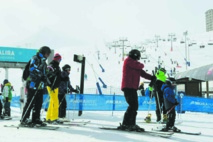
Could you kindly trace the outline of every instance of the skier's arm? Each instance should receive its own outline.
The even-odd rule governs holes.
[[[176,100],[174,96],[175,96],[174,92],[172,90],[168,89],[167,88],[164,92],[164,97],[170,102],[174,104],[176,103]]]
[[[71,92],[75,92],[76,91],[72,86],[69,80],[68,83],[68,87],[70,91]]]
[[[41,77],[42,73],[41,72],[38,68],[38,66],[39,62],[37,57],[35,56],[33,56],[30,62],[30,68],[29,66],[30,76],[36,76],[34,75],[39,76]]]
[[[149,80],[152,80],[152,75],[151,75],[147,73],[143,70],[141,70],[141,75],[140,73],[141,77],[142,77]]]

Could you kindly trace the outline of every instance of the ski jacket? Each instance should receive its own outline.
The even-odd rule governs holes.
[[[11,83],[6,83],[4,86],[2,94],[3,94],[3,99],[6,100],[7,96],[8,98],[9,103],[12,99],[12,88]]]
[[[33,84],[35,88],[37,88],[41,82],[43,77],[46,75],[46,66],[47,66],[46,62],[46,58],[44,58],[42,54],[38,52],[38,53],[31,58],[29,70],[30,71],[29,78],[27,80],[30,82],[26,84],[28,85],[32,85]],[[41,89],[43,89],[43,87],[38,88]]]
[[[123,66],[122,77],[121,90],[125,89],[123,88],[127,88],[136,89],[137,91],[140,81],[140,77],[142,77],[146,79],[151,80],[151,78],[152,76],[144,71],[145,70],[141,70],[144,68],[144,65],[136,60],[133,59],[129,57],[127,57],[124,62]]]
[[[59,88],[59,95],[66,94],[69,92],[72,92],[76,90],[72,87],[70,80],[69,75],[67,71],[62,71],[61,74],[61,80]]]
[[[58,62],[54,60],[50,62],[48,66],[49,67],[50,67],[54,70],[48,70],[47,75],[48,80],[49,78],[50,84],[48,82],[47,85],[48,86],[53,90],[57,88],[59,88],[59,87],[61,80],[61,70],[59,66],[59,62]]]
[[[161,89],[163,92],[164,102],[166,110],[167,110],[174,106],[175,102],[176,104],[175,94],[173,90],[172,86],[166,85],[168,84],[163,84]]]
[[[154,89],[155,93],[154,92],[155,96],[157,95],[160,97],[158,98],[163,98],[163,93],[161,89],[163,84],[165,83],[160,80],[157,80],[155,83]],[[157,92],[156,93],[156,91],[157,91]]]

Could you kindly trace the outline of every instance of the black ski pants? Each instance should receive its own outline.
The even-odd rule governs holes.
[[[33,89],[27,87],[28,92],[27,95],[27,100],[23,110],[22,117],[22,121],[24,121],[28,118],[30,117],[30,113],[33,108],[32,117],[32,122],[35,122],[36,120],[40,120],[40,112],[42,107],[43,99],[43,95],[44,91],[43,89],[39,90]]]
[[[136,119],[138,107],[138,96],[137,91],[136,89],[124,88],[123,90],[126,101],[128,104],[129,105],[124,115],[123,122],[122,124],[125,125],[135,125],[136,123]]]
[[[162,91],[158,91],[156,92],[155,93],[156,108],[156,111],[157,121],[160,121],[161,119],[161,114],[163,111],[163,114],[167,114],[166,113],[164,102],[163,93]]]
[[[4,112],[3,112],[5,116],[11,116],[10,102],[4,102]]]
[[[175,108],[175,107],[168,113],[167,117],[167,121],[168,119],[166,126],[167,128],[172,127],[174,126],[176,117]],[[169,110],[168,109],[168,111],[169,111]]]
[[[66,111],[67,105],[66,98],[66,94],[60,94],[58,95],[59,101],[59,118],[65,118],[66,116]]]

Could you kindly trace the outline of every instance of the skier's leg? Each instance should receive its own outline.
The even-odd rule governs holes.
[[[125,125],[135,125],[136,118],[138,107],[138,98],[136,90],[132,89],[125,89],[124,92],[125,98],[127,102],[129,105],[125,113],[123,123]]]
[[[156,105],[156,113],[157,121],[156,119],[157,122],[161,120],[161,112],[159,106],[160,106],[159,101],[157,96],[156,95],[155,99]],[[156,94],[157,95],[157,92]]]
[[[27,99],[27,100],[24,107],[22,114],[22,118],[21,121],[23,122],[27,119],[29,118],[31,110],[34,104],[34,100],[35,101],[34,99],[32,103],[31,103],[33,96],[36,95],[36,93],[35,95],[36,90],[28,88]]]
[[[35,97],[35,104],[33,109],[32,118],[32,122],[38,123],[36,122],[39,121],[40,121],[40,114],[42,106],[43,100],[43,90],[38,90],[37,95]]]
[[[47,87],[48,93],[50,97],[49,105],[47,111],[46,115],[46,119],[47,121],[51,120],[51,114],[52,116],[51,112],[53,108],[52,96],[52,92],[50,87],[48,85]]]
[[[65,119],[66,116],[66,111],[67,105],[66,98],[66,94],[64,94],[64,97],[62,106],[63,110],[62,115]]]
[[[55,89],[54,90],[52,95],[53,103],[52,117],[52,119],[53,121],[58,119],[58,110],[59,106],[58,93],[58,88],[57,88]]]
[[[59,118],[63,118],[62,113],[64,112],[62,112],[63,98],[64,97],[63,94],[59,94],[58,96],[59,100],[59,105],[60,103],[59,108]]]

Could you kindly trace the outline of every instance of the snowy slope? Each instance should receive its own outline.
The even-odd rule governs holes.
[[[111,141],[115,141],[126,142],[124,141],[145,142],[175,142],[179,141],[184,142],[211,142],[213,135],[213,128],[211,124],[213,123],[213,114],[197,113],[187,113],[180,116],[177,115],[177,121],[183,121],[183,123],[175,126],[181,129],[187,131],[201,132],[203,134],[199,136],[186,135],[180,134],[175,134],[169,139],[144,135],[127,133],[122,132],[108,131],[99,129],[99,127],[104,126],[117,126],[122,120],[124,111],[114,112],[112,117],[112,111],[99,112],[99,111],[96,112],[84,111],[82,116],[78,117],[76,112],[71,111],[68,117],[72,120],[74,117],[74,121],[89,120],[92,122],[85,126],[79,127],[73,126],[69,128],[61,128],[55,131],[49,130],[42,130],[26,128],[19,128],[21,129],[3,127],[3,125],[8,124],[13,124],[17,125],[19,122],[19,118],[15,118],[9,121],[4,120],[0,120],[0,127],[1,131],[0,136],[0,141],[3,142],[70,142],[68,141],[77,142],[94,142]],[[137,121],[138,125],[148,130],[158,125],[155,124],[150,124],[142,123],[144,118],[147,114],[147,112],[140,111],[142,112],[138,112]],[[12,116],[20,117],[19,109],[15,108],[12,108]],[[152,115],[152,120],[155,121],[155,113],[151,111]],[[44,118],[45,113],[43,113]]]
[[[96,82],[99,82],[101,87],[102,86],[101,82],[97,79],[100,77],[108,87],[107,89],[102,88],[103,94],[108,94],[112,93],[121,94],[120,89],[121,80],[122,74],[122,65],[123,63],[121,54],[122,50],[118,47],[115,54],[114,47],[110,50],[104,43],[91,47],[62,47],[55,49],[55,53],[60,53],[62,56],[61,68],[65,64],[70,64],[72,67],[71,75],[70,75],[73,87],[80,84],[80,71],[81,65],[73,61],[73,54],[84,55],[86,58],[86,67],[85,72],[89,78],[85,82],[84,89],[85,87],[85,93],[97,93]],[[185,43],[181,44],[180,42],[183,38],[181,35],[173,44],[173,51],[171,51],[171,42],[167,41],[160,40],[158,44],[160,46],[157,48],[155,43],[148,43],[143,47],[147,50],[141,54],[147,55],[147,59],[143,59],[139,60],[145,65],[145,70],[151,74],[153,69],[157,66],[159,62],[162,63],[162,66],[165,67],[168,73],[175,68],[177,72],[181,72],[186,70],[185,53]],[[213,45],[208,45],[209,41],[212,40],[213,33],[204,33],[206,34],[193,35],[191,41],[188,41],[188,43],[193,42],[198,43],[189,47],[189,55],[190,67],[187,67],[187,69],[191,69],[212,63],[212,59]],[[13,93],[19,95],[20,92],[22,71],[19,69],[9,69],[9,79],[14,86],[16,91]],[[5,77],[5,73],[4,69],[0,69],[0,77],[2,81]],[[127,53],[132,49],[126,48],[124,53]],[[103,72],[99,65],[99,64],[104,67],[105,72]],[[100,51],[100,61],[98,58],[97,51]],[[205,45],[205,48],[200,48],[201,43]],[[172,61],[177,62],[172,64],[171,60]],[[178,62],[179,67],[176,66]],[[141,81],[145,81],[143,78]]]

